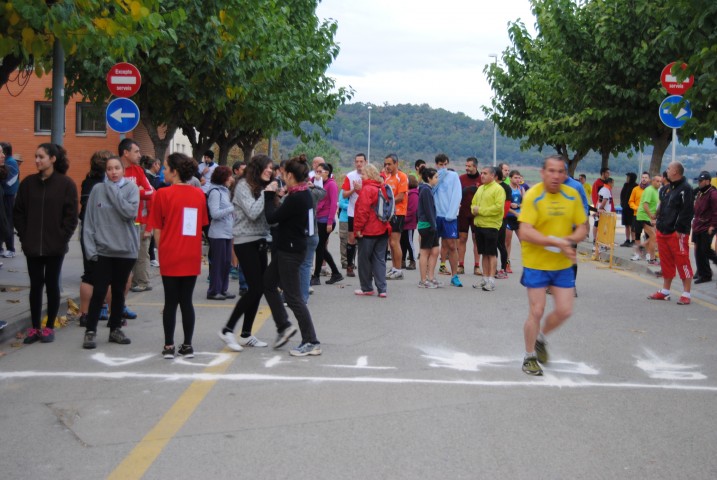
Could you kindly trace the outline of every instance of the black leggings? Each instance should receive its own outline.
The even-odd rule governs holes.
[[[136,259],[118,258],[99,256],[93,267],[93,291],[88,310],[86,330],[96,332],[101,310],[108,288],[111,287],[112,294],[110,320],[110,326],[112,330],[121,328],[125,301],[124,290]]]
[[[402,230],[400,242],[402,251],[402,255],[404,262],[413,261],[415,262],[415,255],[413,250],[413,246],[412,242],[414,234],[414,229],[410,230]]]
[[[506,243],[506,219],[504,218],[501,226],[498,233],[498,243],[497,247],[501,257],[500,266],[499,270],[505,270],[507,267],[508,257]]]
[[[326,223],[317,222],[319,241],[317,245],[315,259],[315,267],[313,275],[315,277],[320,277],[321,267],[324,260],[326,261],[332,272],[332,276],[336,276],[340,274],[331,254],[327,249],[329,234],[327,230],[328,224]]]
[[[240,317],[244,315],[241,336],[246,337],[252,335],[253,324],[259,307],[260,301],[264,293],[263,277],[267,267],[267,256],[268,244],[264,239],[252,242],[239,244],[234,244],[234,250],[246,279],[248,290],[244,295],[240,296],[227,322],[225,328],[233,331]]]
[[[64,256],[50,256],[26,257],[28,272],[30,279],[30,289],[29,298],[31,313],[32,328],[41,329],[42,301],[43,286],[46,290],[47,300],[47,328],[54,328],[55,319],[59,310],[60,298],[60,277],[62,264],[64,259]]]
[[[195,318],[195,312],[193,307],[192,298],[197,276],[186,276],[180,277],[162,276],[165,301],[163,313],[163,322],[165,338],[165,346],[174,346],[174,334],[176,323],[176,316],[177,306],[179,305],[181,311],[184,336],[184,345],[191,345],[194,330]]]

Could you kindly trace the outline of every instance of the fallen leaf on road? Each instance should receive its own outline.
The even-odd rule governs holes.
[[[13,304],[20,303],[20,300],[16,299],[7,299],[6,301],[10,303],[15,303]]]

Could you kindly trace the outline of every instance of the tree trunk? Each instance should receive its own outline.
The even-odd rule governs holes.
[[[576,151],[572,158],[570,159],[567,145],[562,144],[555,147],[557,152],[564,160],[568,165],[568,175],[573,177],[578,164],[586,154],[586,152],[580,152]]]
[[[608,148],[600,148],[601,162],[601,168],[609,168],[610,149]]]
[[[251,131],[247,131],[237,132],[237,140],[236,144],[242,151],[244,157],[244,161],[247,162],[251,159],[255,147],[261,140],[263,136],[263,132],[259,130],[253,130]]]
[[[671,141],[672,133],[670,129],[666,128],[661,128],[658,133],[652,136],[653,149],[649,169],[650,176],[661,175],[663,159],[664,154]]]
[[[167,151],[177,129],[177,125],[165,125],[166,129],[163,138],[159,136],[158,126],[153,124],[151,117],[145,112],[141,112],[141,121],[147,132],[153,144],[154,150],[155,158],[164,161]]]
[[[218,165],[227,165],[228,156],[232,148],[237,144],[238,139],[239,138],[235,136],[230,138],[225,135],[225,137],[217,141],[219,148],[219,152]]]

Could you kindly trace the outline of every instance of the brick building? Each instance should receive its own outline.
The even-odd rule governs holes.
[[[21,178],[37,172],[34,162],[34,155],[38,145],[51,141],[51,102],[45,97],[45,91],[51,88],[51,73],[39,78],[33,73],[22,86],[16,79],[16,75],[11,75],[11,80],[0,91],[0,141],[9,141],[13,147],[13,155],[22,161],[20,165]],[[63,146],[67,150],[70,163],[70,167],[67,173],[79,186],[89,170],[89,161],[93,152],[104,149],[117,153],[117,147],[120,141],[120,135],[107,127],[105,119],[105,107],[96,107],[82,100],[80,96],[73,96],[67,103],[65,114],[65,132]],[[145,128],[140,124],[135,130],[125,135],[137,141],[143,154],[154,155],[154,149]],[[187,139],[180,134],[176,136],[167,154],[177,151],[191,155],[191,147]]]

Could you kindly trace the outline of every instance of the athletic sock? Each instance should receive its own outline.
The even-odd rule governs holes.
[[[546,340],[544,334],[541,332],[539,332],[537,339],[543,343],[546,343]]]
[[[536,357],[536,353],[534,351],[532,352],[526,352],[525,355],[524,359],[526,359],[530,357]]]
[[[690,298],[691,298],[691,293],[689,292],[683,292],[681,296],[683,297]]]
[[[670,294],[670,290],[666,289],[661,289],[660,292],[665,295],[669,295]]]

